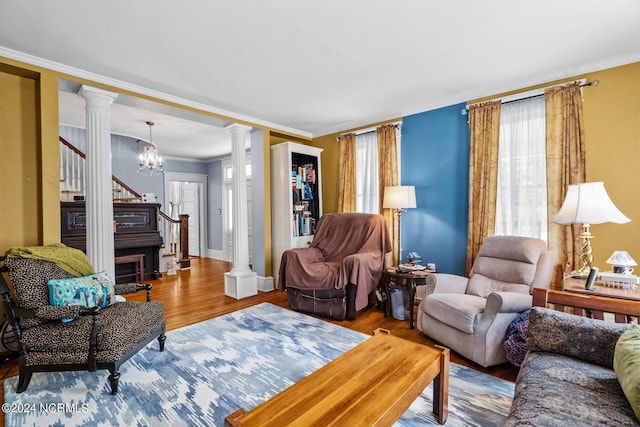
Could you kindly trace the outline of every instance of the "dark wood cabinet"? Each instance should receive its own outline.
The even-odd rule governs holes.
[[[159,251],[163,243],[158,227],[159,223],[158,213],[160,205],[156,203],[113,203],[115,227],[114,240],[115,256],[119,256],[135,254],[144,254],[144,279],[160,278],[162,275],[159,270],[160,259]],[[86,252],[86,211],[84,202],[61,202],[61,240],[65,245],[79,249]],[[135,275],[135,264],[128,263],[115,265],[116,277]]]

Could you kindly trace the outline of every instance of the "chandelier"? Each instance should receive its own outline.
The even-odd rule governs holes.
[[[146,123],[149,127],[149,142],[144,147],[143,152],[139,155],[138,168],[138,173],[146,175],[152,175],[161,174],[163,171],[162,158],[158,154],[158,150],[152,141],[152,127],[155,122],[147,121]]]

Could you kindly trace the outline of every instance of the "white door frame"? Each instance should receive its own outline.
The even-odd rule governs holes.
[[[207,215],[207,199],[208,187],[207,189],[208,176],[203,174],[171,172],[164,172],[164,182],[165,200],[168,193],[169,195],[169,183],[173,181],[190,182],[197,182],[202,185],[201,191],[199,191],[200,219],[199,229],[200,239],[200,256],[203,257],[207,254],[208,240]]]

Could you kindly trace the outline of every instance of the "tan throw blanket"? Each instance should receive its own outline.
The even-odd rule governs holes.
[[[95,272],[84,252],[74,248],[69,247],[61,243],[55,243],[44,246],[18,247],[10,248],[4,255],[11,257],[38,259],[49,261],[54,263],[67,272],[75,276],[86,276]]]

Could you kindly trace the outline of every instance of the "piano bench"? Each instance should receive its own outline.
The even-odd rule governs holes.
[[[131,254],[129,255],[115,256],[115,264],[118,265],[119,264],[134,263],[135,267],[135,273],[125,274],[120,275],[116,277],[116,281],[122,278],[131,276],[135,276],[134,280],[140,283],[144,282],[144,262],[145,254]]]

